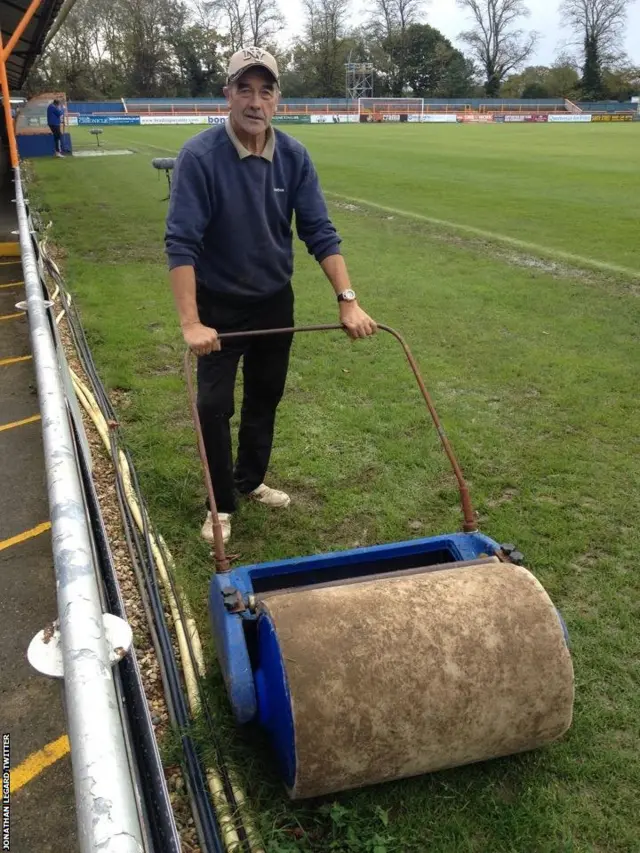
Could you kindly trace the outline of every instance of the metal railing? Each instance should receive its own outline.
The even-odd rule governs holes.
[[[106,637],[90,532],[63,383],[45,303],[22,185],[20,170],[17,166],[14,171],[16,202],[29,328],[41,415],[45,468],[52,529],[52,546],[56,583],[66,711],[71,752],[78,827],[78,847],[82,853],[142,853],[144,848],[123,730],[111,665],[109,645]]]

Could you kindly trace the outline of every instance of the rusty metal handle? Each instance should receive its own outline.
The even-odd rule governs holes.
[[[378,323],[377,328],[390,334],[399,342],[409,363],[432,419],[444,450],[450,462],[459,487],[460,499],[463,516],[463,532],[473,532],[478,528],[466,481],[425,384],[416,361],[403,337],[394,328]],[[211,477],[207,461],[206,452],[193,384],[192,369],[192,353],[190,349],[185,352],[184,365],[190,403],[212,516],[214,537],[214,552],[217,570],[225,573],[230,570],[229,562],[226,556]],[[340,324],[326,324],[296,327],[223,333],[218,336],[221,342],[248,337],[257,337],[281,334],[293,334],[322,331],[344,331],[344,326]]]

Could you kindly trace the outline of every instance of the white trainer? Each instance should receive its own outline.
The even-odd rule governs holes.
[[[291,501],[290,497],[285,492],[270,488],[263,483],[256,489],[248,495],[249,498],[272,508],[285,508],[289,506]]]
[[[209,510],[201,530],[201,537],[210,544],[214,544],[213,521],[211,512]],[[231,515],[224,513],[218,513],[218,517],[221,525],[223,537],[223,543],[227,544],[231,535]]]

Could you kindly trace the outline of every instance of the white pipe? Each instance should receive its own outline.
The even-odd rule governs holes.
[[[42,48],[41,54],[43,54],[57,33],[64,22],[67,16],[75,4],[76,0],[66,0],[58,13],[52,26],[48,33]]]

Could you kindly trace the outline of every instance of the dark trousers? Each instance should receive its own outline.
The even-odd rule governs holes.
[[[50,125],[49,124],[49,128],[54,137],[54,147],[56,152],[62,153],[62,137],[61,130],[60,126]]]
[[[198,388],[197,403],[218,512],[231,513],[236,509],[235,490],[246,495],[263,483],[272,450],[276,410],[284,392],[292,340],[292,335],[274,335],[223,342],[221,351],[198,358],[197,373]],[[289,327],[293,325],[294,296],[290,284],[274,296],[256,302],[232,303],[210,295],[199,285],[197,295],[200,322],[222,333],[227,332]],[[235,469],[233,463],[230,422],[234,412],[234,390],[238,366],[241,356],[243,361],[244,390]]]

